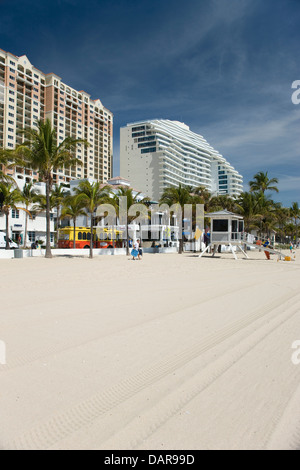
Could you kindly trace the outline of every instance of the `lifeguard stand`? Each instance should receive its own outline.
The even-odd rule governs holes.
[[[234,257],[237,261],[237,256],[233,246],[236,246],[240,250],[247,259],[250,259],[242,247],[244,243],[244,221],[242,216],[233,213],[223,209],[223,211],[206,214],[206,217],[210,218],[211,220],[210,243],[199,257],[201,257],[212,247],[213,257],[219,249],[217,248],[221,245],[229,246]]]

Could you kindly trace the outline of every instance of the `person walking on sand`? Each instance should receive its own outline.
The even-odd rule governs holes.
[[[140,261],[143,257],[143,251],[140,240],[138,240],[139,246],[138,253],[139,251],[138,258]]]
[[[139,248],[139,240],[137,239],[133,244],[133,249],[131,253],[133,257],[132,260],[134,260],[139,259],[140,261]]]
[[[264,242],[263,247],[268,248],[266,247],[270,248],[270,238],[266,238],[268,239]],[[266,251],[264,252],[268,261],[269,260],[271,259],[269,251]]]

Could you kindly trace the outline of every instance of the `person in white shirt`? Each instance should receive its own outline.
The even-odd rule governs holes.
[[[138,260],[141,260],[141,256],[142,252],[141,254],[140,244],[140,240],[138,238],[134,244],[133,243],[133,248],[138,254],[137,256]],[[133,256],[133,260],[134,260],[137,258]]]

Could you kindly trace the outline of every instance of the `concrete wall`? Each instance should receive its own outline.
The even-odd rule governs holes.
[[[51,254],[55,257],[89,257],[89,249],[53,249]],[[115,256],[126,255],[126,248],[119,248],[114,250],[112,249],[93,249],[93,256]],[[144,249],[144,253],[154,254],[152,253],[168,254],[177,253],[177,248],[160,248],[156,250],[152,248]],[[23,254],[23,258],[36,257],[45,257],[45,250],[41,249],[36,250],[21,250]],[[15,258],[15,250],[7,250],[0,249],[0,259],[11,259]]]

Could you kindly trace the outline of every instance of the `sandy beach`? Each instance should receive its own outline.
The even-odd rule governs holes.
[[[234,260],[231,255],[200,259],[191,255],[146,255],[141,262],[132,262],[126,257],[99,257],[92,260],[83,258],[27,259],[0,260],[1,286],[0,340],[6,343],[6,365],[0,365],[1,388],[0,431],[0,449],[146,449],[150,450],[211,449],[300,449],[300,367],[292,363],[292,344],[300,338],[300,253],[296,262],[277,262],[277,258],[267,261],[263,253],[251,253],[251,260]]]

